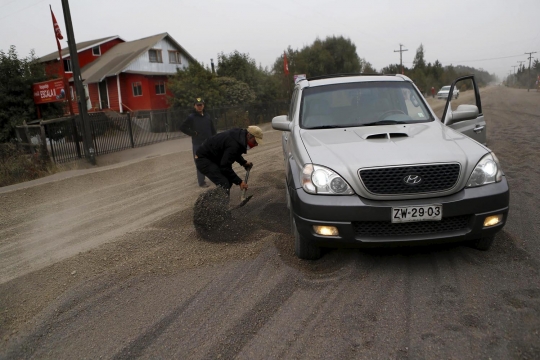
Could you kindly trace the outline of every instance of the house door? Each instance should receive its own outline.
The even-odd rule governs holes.
[[[109,107],[109,103],[107,85],[106,80],[104,81],[99,82],[99,91],[101,104],[101,109],[108,109]]]

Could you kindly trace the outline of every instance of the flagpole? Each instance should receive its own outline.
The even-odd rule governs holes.
[[[286,83],[285,85],[287,93],[288,98],[290,98],[292,92],[291,88],[290,79],[290,74],[288,66],[287,55],[286,57],[286,53],[284,50],[284,55],[283,59],[284,63],[283,62],[284,68],[284,78]]]
[[[95,160],[96,152],[93,143],[90,125],[87,110],[84,87],[82,81],[81,73],[79,65],[78,56],[74,33],[68,0],[61,0],[62,4],[67,35],[68,39],[68,43],[73,73],[73,78],[76,90],[76,96],[79,112],[83,126],[84,132],[83,130],[84,136],[83,143],[85,150],[85,156],[92,165],[96,165],[96,158]]]
[[[72,117],[74,114],[73,108],[71,100],[71,93],[69,83],[66,78],[60,42],[59,41],[59,35],[61,40],[63,37],[57,32],[57,28],[58,24],[57,25],[56,19],[52,10],[52,6],[50,4],[50,9],[53,21],[53,26],[55,34],[55,39],[56,39],[59,56],[60,63],[60,67],[61,71],[59,73],[63,80],[66,96],[68,103],[70,114]]]

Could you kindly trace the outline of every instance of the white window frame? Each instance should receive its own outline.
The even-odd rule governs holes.
[[[96,46],[95,45],[92,49],[92,52],[93,56],[101,56],[101,54],[100,45]],[[98,52],[97,50],[97,54],[93,51],[97,48]]]
[[[165,83],[164,81],[158,81],[156,82],[155,83],[155,91],[156,95],[164,95],[166,94],[166,90]],[[159,86],[161,91],[161,87],[163,88],[163,92],[158,92],[158,88]]]
[[[149,51],[148,49],[149,58],[149,62],[154,63],[163,63],[162,54],[162,50],[160,49],[150,49]],[[151,52],[155,52],[156,56],[156,61],[153,61],[152,59]]]
[[[72,73],[73,72],[72,67],[71,59],[69,58],[67,59],[63,59],[63,64],[62,64],[64,71],[64,72],[68,73]]]
[[[137,82],[132,82],[132,88],[133,96],[136,97],[143,96],[142,93],[142,83],[139,81],[135,81]],[[140,94],[138,95],[137,95],[135,90],[137,86],[138,88],[139,86],[140,90]],[[138,83],[138,86],[137,85]]]
[[[169,50],[169,63],[172,64],[181,64],[181,56],[180,52],[173,50]],[[171,61],[171,55],[173,55],[174,53],[174,61]]]

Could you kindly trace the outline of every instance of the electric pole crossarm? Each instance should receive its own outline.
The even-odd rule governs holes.
[[[524,53],[529,55],[529,74],[527,83],[528,87],[528,93],[530,89],[531,77],[531,64],[532,54],[537,53],[535,52],[528,52]]]
[[[400,50],[394,50],[394,52],[400,52],[400,64],[402,75],[403,73],[402,57],[402,53],[405,51],[408,51],[408,49],[402,49],[403,45],[404,46],[403,44],[399,44],[400,48]]]

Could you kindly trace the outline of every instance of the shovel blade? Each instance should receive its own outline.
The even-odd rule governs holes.
[[[234,208],[235,209],[237,209],[244,206],[253,196],[254,195],[251,195],[249,196],[240,202],[241,203]]]

